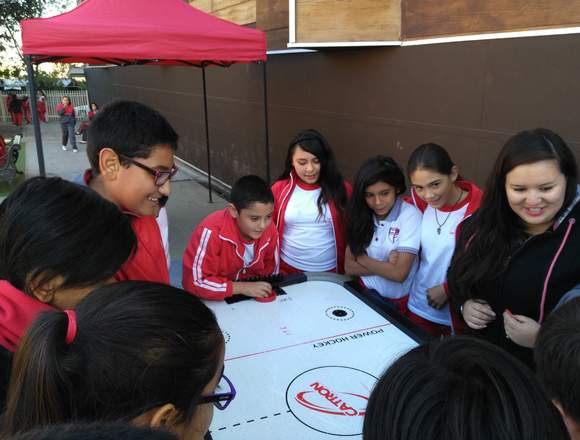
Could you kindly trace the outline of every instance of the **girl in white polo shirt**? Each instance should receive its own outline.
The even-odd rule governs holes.
[[[482,193],[474,184],[460,178],[458,168],[452,161],[446,150],[437,144],[429,143],[418,146],[410,156],[408,164],[408,174],[412,187],[412,201],[423,213],[421,228],[421,249],[419,267],[412,284],[408,304],[408,315],[411,320],[428,332],[435,336],[447,335],[451,333],[451,320],[446,283],[447,273],[454,251],[458,229],[463,221],[470,216],[480,205]]]
[[[342,177],[338,170],[334,155],[327,141],[317,130],[303,130],[293,139],[289,146],[284,171],[272,187],[275,200],[274,220],[280,235],[280,273],[334,271],[343,274],[344,268],[344,211],[352,188]]]
[[[416,207],[402,199],[401,195],[406,189],[404,173],[392,158],[384,156],[377,156],[367,160],[358,171],[354,184],[352,197],[348,207],[347,244],[345,259],[345,273],[358,276],[364,287],[375,291],[392,304],[402,313],[406,314],[408,296],[414,274],[417,267],[417,256],[419,252],[422,214]]]

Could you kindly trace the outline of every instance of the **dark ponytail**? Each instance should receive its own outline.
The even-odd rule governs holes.
[[[427,143],[418,146],[413,152],[408,161],[407,171],[408,177],[418,169],[427,169],[447,176],[451,174],[454,164],[448,152],[440,145],[433,143]]]
[[[217,373],[223,346],[223,337],[213,313],[197,298],[179,289],[161,284],[131,281],[114,284],[97,289],[80,303],[76,310],[77,332],[70,345],[65,344],[69,320],[64,312],[50,312],[43,315],[32,325],[16,353],[9,391],[7,408],[3,422],[3,434],[7,436],[33,428],[40,424],[101,421],[119,421],[128,422],[150,410],[171,402],[179,412],[180,417],[176,422],[188,421],[194,413],[203,389]]]
[[[5,433],[21,431],[31,427],[50,424],[56,421],[73,419],[73,412],[70,405],[75,387],[73,379],[80,366],[78,357],[71,353],[65,342],[68,323],[68,317],[64,312],[56,311],[43,314],[29,330],[22,342],[14,358],[7,402],[7,408],[3,418],[3,429]]]

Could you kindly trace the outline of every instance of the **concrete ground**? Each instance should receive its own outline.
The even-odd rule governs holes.
[[[197,182],[203,182],[205,177],[177,161],[175,161],[180,170],[172,181],[172,192],[167,207],[169,223],[169,231],[170,253],[172,261],[172,278],[179,278],[180,262],[184,250],[195,226],[207,215],[226,206],[227,202],[214,191],[212,204],[208,202],[208,189]],[[60,126],[58,122],[41,123],[41,128],[46,174],[50,176],[59,176],[69,180],[73,179],[89,167],[86,151],[86,144],[79,144],[80,136],[76,137],[79,153],[62,150]],[[38,161],[33,126],[25,126],[22,131],[26,142],[26,177],[31,177],[39,174]],[[7,132],[9,128],[5,125],[0,123],[0,133]]]

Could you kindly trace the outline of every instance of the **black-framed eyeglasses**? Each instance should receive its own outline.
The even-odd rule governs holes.
[[[153,176],[154,176],[156,186],[162,186],[168,181],[176,174],[178,170],[177,166],[173,165],[169,171],[162,171],[151,168],[133,159],[123,155],[119,154],[119,157],[123,160],[128,162],[144,170]]]
[[[229,391],[225,392],[214,393],[206,396],[201,396],[198,403],[202,404],[207,403],[214,403],[215,407],[220,410],[225,410],[236,396],[236,392],[235,388],[233,384],[223,373],[221,379],[218,385],[218,389],[229,389]]]

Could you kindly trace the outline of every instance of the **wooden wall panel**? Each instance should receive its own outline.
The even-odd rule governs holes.
[[[192,6],[205,12],[211,13],[211,0],[192,0],[189,4]]]
[[[280,50],[287,49],[289,30],[289,4],[288,0],[257,0],[256,15],[256,27],[266,32],[267,50]]]
[[[580,2],[576,0],[429,0],[402,0],[404,13],[404,38],[408,39],[471,34],[525,30],[558,27],[576,26],[580,25]]]
[[[212,14],[220,18],[231,21],[238,24],[243,25],[254,23],[256,22],[256,0],[249,0],[237,4],[220,9],[213,9]],[[212,0],[214,3],[216,0]]]
[[[350,179],[365,158],[377,154],[391,155],[403,166],[417,145],[427,142],[437,142],[447,149],[465,177],[484,185],[497,153],[507,138],[520,130],[541,127],[549,128],[560,134],[580,157],[580,127],[577,109],[580,98],[580,83],[577,77],[580,70],[580,40],[577,35],[524,38],[391,48],[352,49],[273,56],[268,60],[268,88],[272,176],[277,176],[282,170],[288,143],[298,130],[311,127],[319,130],[327,137],[335,152],[343,174]],[[227,69],[207,69],[210,130],[214,176],[231,184],[242,175],[252,173],[264,175],[264,144],[261,66],[253,63],[235,65]],[[101,105],[114,98],[133,99],[152,106],[166,116],[180,135],[178,156],[203,169],[206,165],[202,94],[200,69],[186,67],[129,66],[110,68],[87,69],[87,79],[91,98]]]
[[[267,50],[285,50],[289,47],[287,47],[289,36],[289,30],[287,27],[281,29],[266,31],[266,36]]]
[[[264,31],[275,30],[289,27],[289,4],[288,0],[257,0],[256,11],[257,11],[256,24],[258,28]]]
[[[251,24],[256,22],[256,4],[257,0],[192,0],[190,5],[223,19],[228,20],[240,25],[244,25]]]
[[[401,21],[401,9],[400,0],[296,0],[296,30],[297,42],[377,41],[396,40],[400,39]]]

